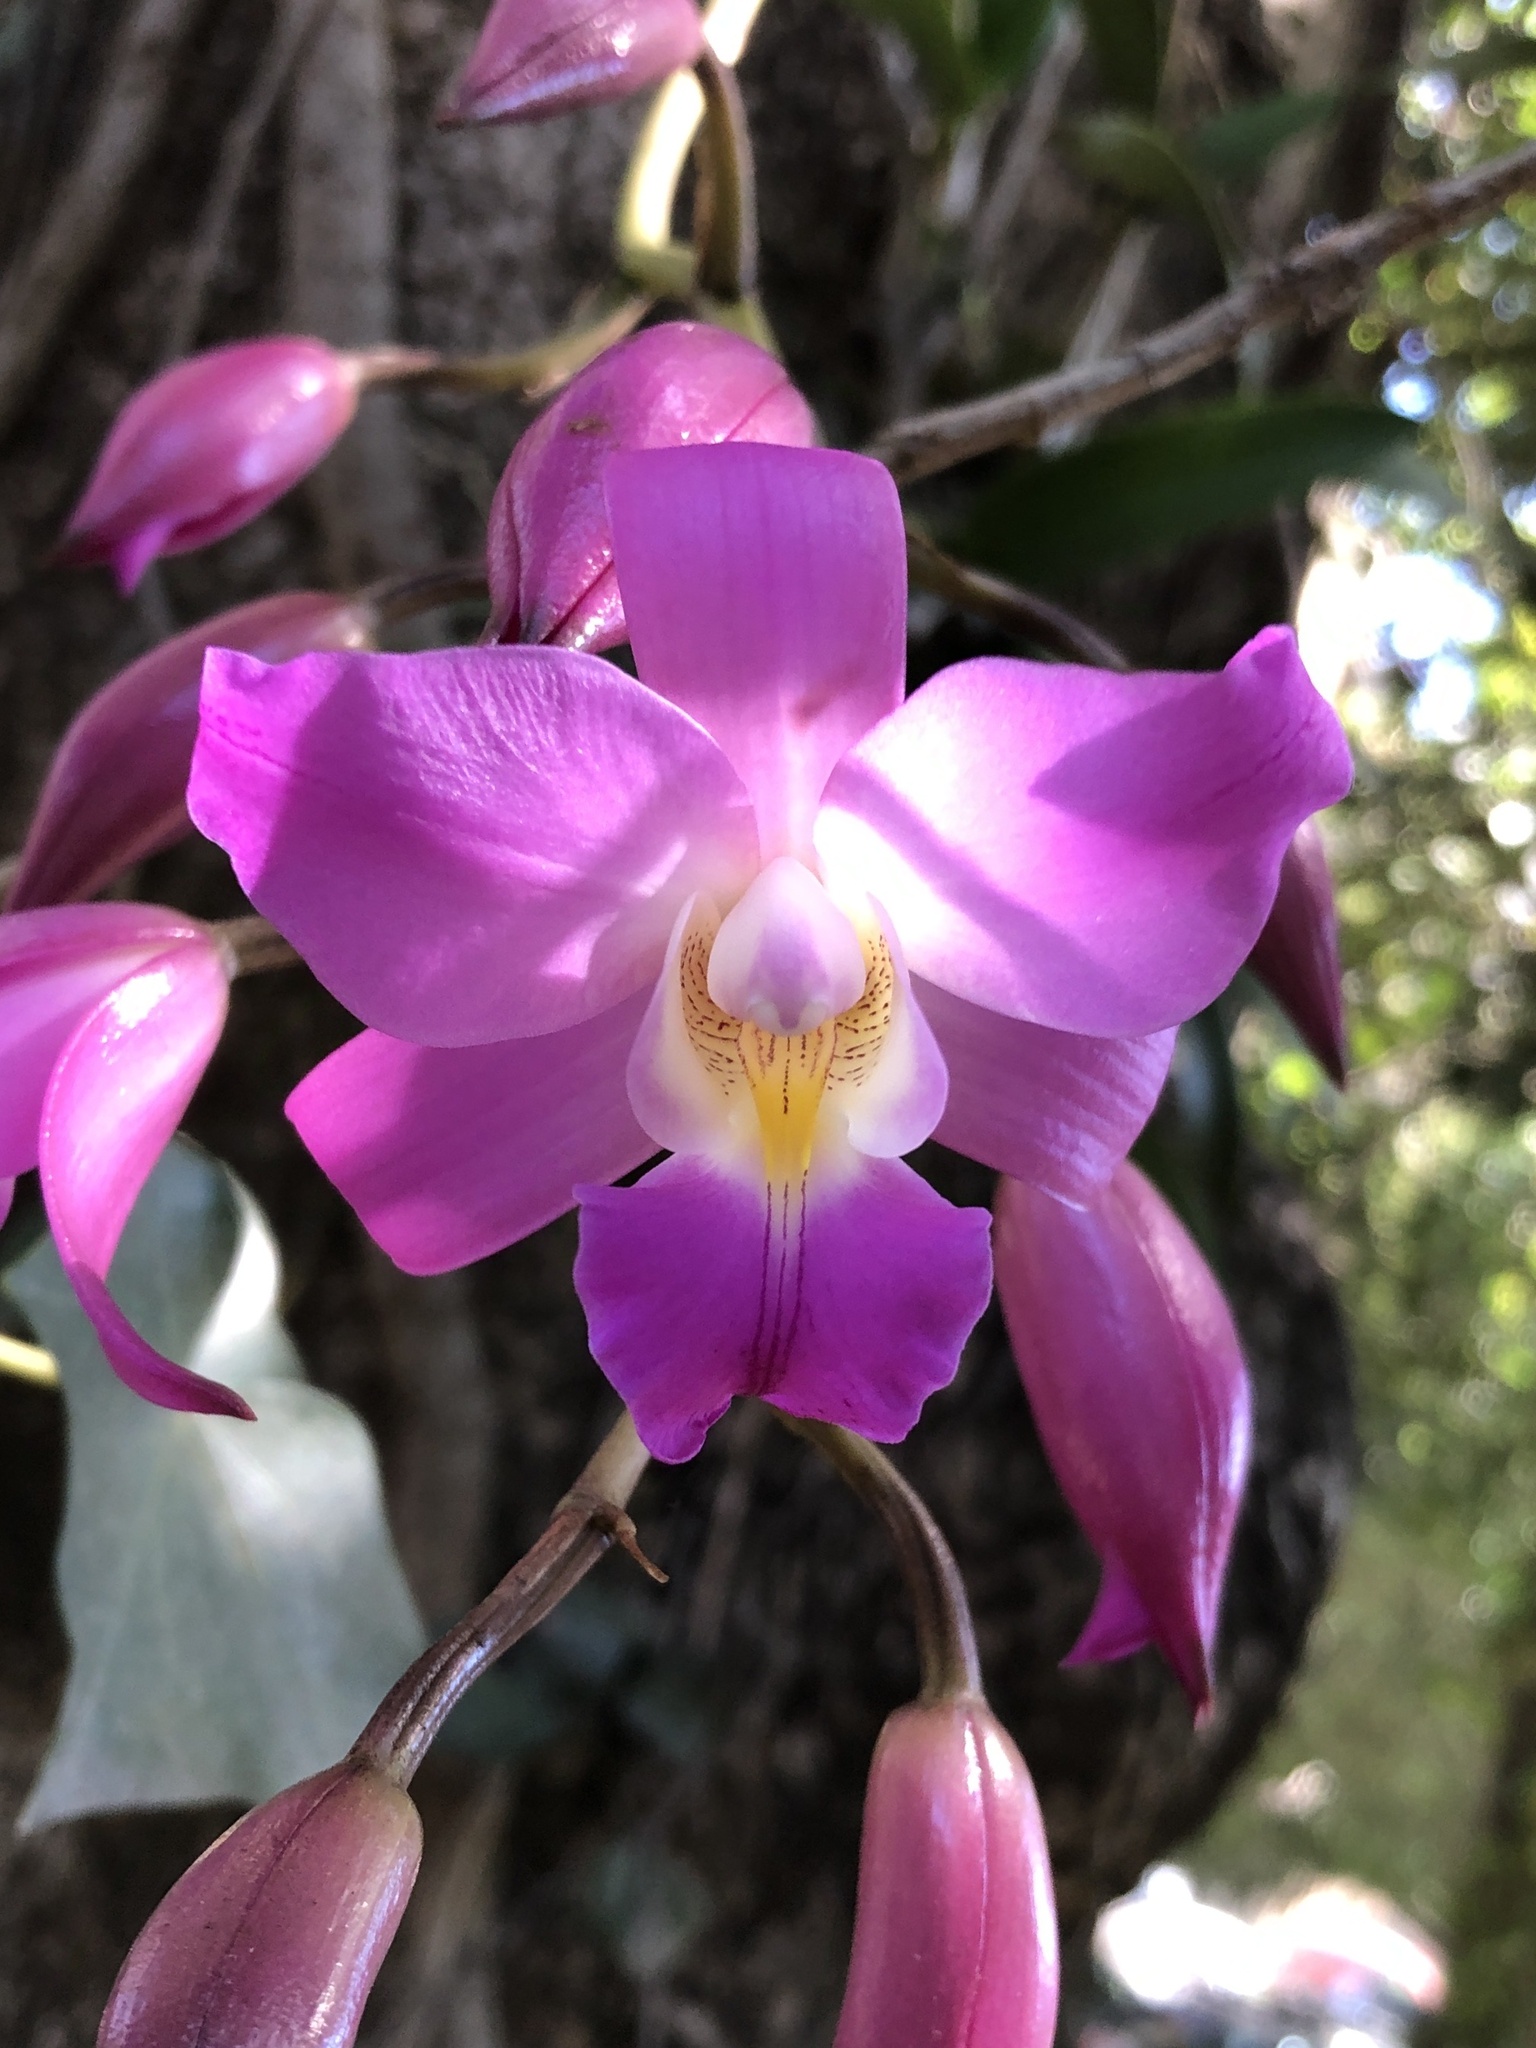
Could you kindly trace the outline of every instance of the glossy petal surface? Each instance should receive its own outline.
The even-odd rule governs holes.
[[[643,993],[590,1020],[556,1033],[477,1047],[427,1049],[367,1031],[324,1061],[294,1090],[287,1109],[306,1145],[385,1251],[408,1273],[436,1273],[469,1263],[527,1235],[573,1206],[577,1182],[617,1180],[657,1150],[635,1120],[625,1085],[625,1062],[647,1001]]]
[[[809,855],[814,809],[837,758],[901,700],[905,665],[905,540],[899,501],[888,471],[863,457],[831,451],[736,445],[710,449],[674,449],[614,456],[606,471],[615,563],[638,672],[646,684],[689,712],[713,734],[746,783],[758,812],[764,855]]]
[[[551,650],[488,648],[412,655],[318,654],[270,670],[248,657],[214,650],[207,662],[189,808],[199,828],[226,848],[251,899],[302,952],[322,981],[368,1025],[417,1043],[466,1046],[557,1029],[609,1008],[655,975],[678,905],[697,889],[732,895],[756,867],[756,832],[744,789],[721,752],[695,723],[612,666],[591,657]]]
[[[467,65],[454,84],[438,118],[449,123],[540,119],[627,96],[694,62],[703,47],[701,15],[693,0],[495,0]]]
[[[997,1280],[1009,1333],[1042,1440],[1063,1492],[1106,1567],[1106,1581],[1090,1627],[1090,1641],[1134,1637],[1134,1618],[1115,1580],[1125,1581],[1151,1621],[1152,1634],[1200,1714],[1209,1709],[1212,1653],[1225,1566],[1246,1477],[1251,1433],[1250,1394],[1239,1341],[1220,1289],[1194,1244],[1162,1198],[1135,1168],[1124,1163],[1091,1209],[1073,1209],[1017,1181],[1003,1180],[996,1200]]]
[[[0,1116],[0,1175],[13,1176],[38,1164],[39,1133],[44,1101],[55,1064],[83,1018],[119,983],[174,944],[200,941],[200,928],[178,913],[144,905],[113,903],[17,913],[0,918]]]
[[[357,647],[367,644],[366,620],[353,604],[333,594],[293,591],[224,612],[154,648],[104,685],[70,723],[52,760],[6,901],[13,911],[92,896],[133,864],[191,831],[185,797],[198,721],[198,702],[204,654],[211,645],[236,648],[277,663],[309,649]]]
[[[203,546],[243,526],[314,467],[349,423],[357,404],[357,375],[347,359],[320,342],[303,337],[278,336],[216,348],[172,365],[134,395],[116,419],[59,550],[60,559],[73,563],[111,562],[124,592],[133,589],[153,557]]]
[[[581,1188],[581,1242],[574,1271],[595,1358],[632,1411],[642,1438],[657,1457],[673,1462],[692,1457],[735,1394],[758,1394],[792,1413],[843,1424],[881,1442],[905,1436],[928,1395],[952,1379],[963,1343],[990,1298],[990,1270],[985,1213],[952,1208],[899,1161],[867,1161],[787,1191],[681,1155],[665,1162],[629,1189]]]
[[[487,562],[492,598],[492,637],[597,651],[623,641],[628,631],[613,565],[613,545],[603,478],[609,458],[618,451],[714,443],[735,440],[809,446],[816,430],[809,409],[775,357],[743,338],[705,323],[673,322],[652,327],[608,349],[569,383],[518,441],[494,495],[487,534]]]
[[[831,888],[856,878],[892,915],[914,972],[973,1003],[1056,1029],[1110,1036],[1144,1035],[1189,1017],[1221,991],[1251,949],[1273,902],[1281,858],[1301,820],[1348,789],[1349,751],[1337,719],[1302,670],[1288,629],[1262,632],[1219,675],[1155,674],[1129,676],[988,657],[941,672],[856,746],[834,771],[815,837]]]
[[[1321,833],[1314,820],[1301,826],[1283,858],[1275,903],[1250,957],[1249,965],[1268,986],[1306,1044],[1335,1083],[1342,1087],[1347,1079],[1348,1055],[1334,890]]]
[[[1049,2048],[1055,2028],[1059,1970],[1049,1856],[1035,1791],[1017,1748],[982,1700],[960,1699],[905,1707],[886,1720],[873,1760],[863,1820],[853,1952],[834,2048]]]
[[[237,1821],[173,1886],[138,1937],[115,1983],[101,2026],[97,2048],[307,2048],[351,2048],[369,1991],[411,1892],[421,1854],[421,1823],[410,1797],[377,1772],[344,1763],[299,1783]]]
[[[957,1151],[1069,1202],[1087,1202],[1108,1180],[1151,1114],[1169,1070],[1176,1034],[1171,1030],[1139,1038],[1107,1039],[1062,1032],[998,1015],[928,984],[918,984],[916,999],[936,1038],[949,1073],[948,1105],[934,1135]]]
[[[229,1001],[226,969],[214,941],[200,933],[163,951],[120,981],[81,1021],[56,1062],[43,1107],[39,1151],[43,1196],[61,1261],[114,1370],[137,1394],[164,1407],[248,1417],[252,1411],[237,1394],[177,1365],[150,1346],[129,1323],[108,1292],[106,1274],[133,1202],[174,1130],[218,1041]]]

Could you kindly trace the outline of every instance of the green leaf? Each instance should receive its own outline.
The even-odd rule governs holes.
[[[271,1232],[251,1196],[219,1163],[178,1139],[154,1171],[130,1218],[110,1276],[115,1295],[145,1337],[181,1362],[241,1390],[258,1412],[255,1424],[172,1412],[141,1401],[113,1375],[47,1241],[35,1246],[6,1282],[58,1362],[68,1414],[69,1484],[56,1573],[73,1659],[53,1742],[19,1823],[24,1830],[83,1813],[228,1800],[255,1802],[342,1756],[384,1692],[423,1645],[423,1634],[388,1535],[372,1444],[348,1407],[306,1383],[295,1349],[275,1314],[280,1269]]]
[[[1023,78],[1032,69],[1046,26],[1054,10],[1056,0],[977,0],[974,44],[977,61],[989,84],[1007,88]]]
[[[1171,16],[1171,0],[1078,0],[1105,95],[1117,104],[1150,115],[1157,105]]]
[[[1185,137],[1186,154],[1199,169],[1219,179],[1244,179],[1256,175],[1276,149],[1300,133],[1338,114],[1358,94],[1355,88],[1339,87],[1307,91],[1281,92],[1231,107],[1207,120]]]
[[[1196,221],[1209,228],[1217,247],[1225,253],[1229,240],[1214,196],[1207,188],[1203,177],[1174,135],[1135,115],[1117,112],[1090,116],[1069,124],[1063,135],[1071,154],[1083,171],[1141,208],[1173,213]]]
[[[984,493],[954,546],[966,558],[1032,585],[1068,586],[1105,564],[1162,553],[1212,532],[1262,519],[1277,502],[1300,501],[1321,478],[1376,478],[1414,446],[1416,428],[1373,402],[1328,395],[1301,394],[1266,400],[1222,400],[1170,412],[1110,432],[1058,456],[1023,455]]]

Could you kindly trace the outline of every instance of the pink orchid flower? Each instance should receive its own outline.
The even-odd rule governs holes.
[[[96,894],[130,866],[191,832],[184,795],[197,728],[198,695],[204,652],[213,644],[239,648],[276,662],[310,649],[366,646],[370,639],[369,621],[356,602],[331,593],[293,592],[266,598],[217,615],[155,647],[105,684],[71,721],[53,758],[5,902],[13,911],[80,899]]]
[[[418,1813],[408,1794],[380,1770],[348,1761],[305,1780],[245,1815],[205,1851],[168,1893],[138,1936],[115,1982],[99,2029],[100,2048],[352,2048],[369,1991],[410,1896],[420,1861],[422,1834]]]
[[[694,0],[495,0],[465,67],[452,86],[438,117],[441,124],[542,119],[632,95],[700,57],[704,44],[702,18]]]
[[[369,362],[364,355],[339,353],[316,339],[276,336],[219,347],[175,363],[134,394],[113,424],[84,493],[67,526],[55,559],[70,565],[109,563],[124,594],[132,592],[155,557],[200,549],[245,525],[313,469],[352,421]]]
[[[816,437],[812,412],[777,360],[758,345],[709,324],[676,321],[652,327],[607,350],[570,382],[518,441],[494,494],[487,532],[487,567],[491,598],[490,639],[527,641],[598,652],[626,639],[627,630],[616,576],[604,485],[608,461],[616,451],[737,441],[809,446]]]
[[[1097,1601],[1066,1664],[1113,1660],[1157,1644],[1203,1722],[1212,1707],[1212,1659],[1224,1575],[1247,1475],[1251,1436],[1251,1395],[1240,1343],[1223,1293],[1196,1245],[1157,1190],[1127,1161],[1092,1202],[1076,1208],[1014,1180],[1001,1181],[994,1208],[997,1279],[1005,1320],[1043,1444],[1066,1498],[1100,1556],[1104,1570]]]
[[[246,891],[369,1029],[305,1079],[289,1104],[300,1134],[391,1256],[418,1273],[460,1266],[582,1204],[576,1279],[596,1356],[658,1457],[686,1458],[738,1392],[891,1441],[950,1376],[991,1286],[986,1214],[952,1209],[900,1159],[930,1134],[1074,1201],[1104,1182],[1151,1109],[1171,1054],[1170,1026],[1212,999],[1253,946],[1296,823],[1348,785],[1348,747],[1281,630],[1264,633],[1219,675],[1122,675],[988,658],[943,671],[903,703],[906,548],[895,487],[880,466],[848,453],[730,444],[617,455],[607,473],[615,565],[640,681],[589,655],[531,647],[303,657],[274,670],[237,653],[210,652],[188,805],[200,828],[229,850]],[[675,1154],[632,1188],[606,1187],[662,1147]]]
[[[1254,948],[1249,965],[1271,991],[1304,1042],[1336,1085],[1345,1087],[1348,1075],[1348,1037],[1345,1021],[1334,888],[1321,831],[1311,819],[1301,826],[1283,859],[1274,907]]]
[[[833,2048],[1049,2048],[1055,2031],[1059,1978],[1057,1931],[1046,1838],[1032,1782],[1019,1751],[984,1700],[966,1697],[907,1706],[888,1717],[875,1750],[864,1812],[853,1952]]]
[[[134,1201],[171,1136],[219,1039],[227,1010],[229,964],[215,935],[197,922],[159,907],[114,902],[26,911],[0,917],[0,1119],[1,1214],[11,1203],[15,1175],[40,1166],[44,1202],[62,1264],[115,1372],[143,1398],[170,1408],[249,1417],[251,1410],[236,1394],[165,1359],[134,1330],[108,1291],[106,1273]]]

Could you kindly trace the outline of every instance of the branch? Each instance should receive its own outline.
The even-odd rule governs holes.
[[[350,1754],[372,1763],[403,1785],[408,1784],[451,1709],[487,1667],[546,1616],[575,1587],[615,1542],[659,1581],[666,1578],[642,1553],[626,1506],[649,1461],[626,1409],[552,1514],[544,1532],[487,1597],[416,1661],[387,1695]]]
[[[949,556],[924,535],[909,525],[907,531],[908,569],[912,583],[945,600],[952,607],[988,621],[1007,632],[1043,642],[1066,653],[1074,661],[1120,672],[1129,671],[1130,663],[1117,646],[1086,623],[1044,597]]]
[[[130,185],[156,142],[166,111],[175,67],[202,0],[139,0],[128,9],[106,58],[102,90],[81,149],[64,178],[37,235],[0,280],[0,435],[9,429],[49,353],[58,326],[110,238]]]
[[[1232,353],[1248,334],[1297,313],[1320,326],[1368,289],[1381,263],[1400,250],[1446,235],[1485,216],[1514,193],[1536,187],[1536,142],[1466,173],[1428,184],[1402,204],[1361,218],[1256,269],[1245,281],[1193,313],[1103,360],[1059,371],[970,402],[898,421],[879,435],[869,451],[888,465],[900,483],[908,483],[1002,446],[1035,444],[1047,428],[1096,417],[1126,403],[1172,385]]]

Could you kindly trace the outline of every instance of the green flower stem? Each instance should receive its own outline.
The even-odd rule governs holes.
[[[626,1506],[650,1460],[625,1409],[568,1493],[556,1506],[542,1535],[488,1596],[417,1660],[386,1697],[350,1753],[353,1760],[377,1767],[402,1787],[407,1786],[453,1706],[494,1661],[549,1613],[616,1542],[661,1583],[666,1577],[642,1553]]]
[[[922,1676],[921,1700],[928,1705],[982,1694],[981,1673],[969,1606],[960,1572],[943,1534],[918,1494],[877,1446],[839,1426],[802,1419],[774,1410],[782,1424],[814,1445],[860,1498],[880,1516],[893,1540],[913,1607]]]

